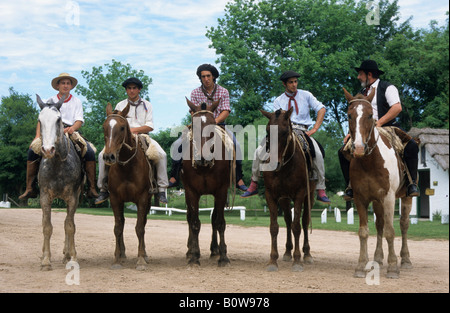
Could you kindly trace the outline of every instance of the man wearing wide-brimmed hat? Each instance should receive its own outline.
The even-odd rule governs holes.
[[[58,91],[57,95],[53,96],[50,100],[56,103],[63,97],[65,98],[64,102],[60,109],[62,121],[64,126],[64,132],[71,135],[80,129],[84,122],[83,107],[81,101],[69,92],[78,84],[78,80],[67,73],[62,73],[51,81],[51,86]],[[27,167],[26,190],[18,199],[36,198],[37,194],[37,190],[34,183],[38,172],[41,156],[35,153],[30,147],[27,160]],[[88,197],[95,198],[99,196],[95,188],[95,181],[96,169],[95,152],[88,143],[86,146],[87,150],[84,156],[86,174],[89,186]],[[38,121],[36,129],[36,135],[33,141],[40,137],[40,124]]]
[[[376,61],[372,60],[364,60],[360,66],[354,68],[358,73],[357,79],[361,82],[362,89],[359,92],[366,96],[371,93],[374,88],[376,90],[376,94],[371,103],[373,111],[373,118],[376,122],[376,127],[391,126],[399,127],[396,118],[402,110],[399,93],[397,88],[389,82],[381,80],[379,77],[384,74],[384,71],[380,70]],[[411,138],[405,146],[403,153],[403,158],[408,169],[411,179],[410,183],[407,189],[407,197],[419,196],[419,190],[417,184],[417,178],[418,156],[419,149],[417,143]],[[348,187],[345,192],[345,198],[349,199],[353,198],[353,193],[349,179],[349,170],[350,162],[344,156],[341,148],[338,153],[343,174]],[[343,140],[347,142],[349,135]]]

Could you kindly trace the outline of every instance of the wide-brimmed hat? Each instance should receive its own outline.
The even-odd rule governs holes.
[[[140,89],[144,88],[143,87],[143,84],[138,78],[132,77],[130,78],[129,78],[122,83],[122,85],[125,89],[130,84],[134,84]]]
[[[284,72],[280,77],[280,80],[284,82],[286,82],[289,78],[296,77],[296,78],[300,77],[300,73],[299,75],[297,72],[289,70],[289,71]]]
[[[76,86],[78,82],[77,79],[71,76],[67,73],[62,73],[57,77],[56,77],[51,81],[51,85],[54,89],[59,91],[58,86],[60,80],[63,79],[70,79],[72,84],[72,90]]]
[[[355,67],[355,70],[358,72],[362,70],[363,71],[368,72],[377,73],[380,75],[384,74],[384,71],[379,70],[377,63],[373,60],[366,60],[362,62],[360,67]]]

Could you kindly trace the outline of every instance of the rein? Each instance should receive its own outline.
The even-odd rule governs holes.
[[[124,136],[121,144],[118,150],[119,152],[121,151],[123,146],[124,146],[130,151],[135,150],[133,154],[130,158],[125,161],[120,161],[119,159],[117,160],[118,164],[122,165],[126,165],[127,164],[136,156],[138,148],[137,134],[134,134],[135,147],[134,148],[125,142],[125,136]],[[118,114],[110,114],[107,118],[107,119],[111,117],[118,117],[126,121],[128,125],[128,122],[126,118]]]

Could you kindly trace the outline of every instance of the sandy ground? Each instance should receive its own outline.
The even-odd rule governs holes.
[[[310,236],[311,251],[315,261],[314,265],[304,265],[304,272],[291,272],[291,262],[279,261],[279,272],[266,272],[266,266],[270,251],[270,238],[269,229],[264,227],[247,228],[231,225],[227,225],[226,238],[231,266],[218,269],[216,260],[209,260],[209,248],[211,229],[210,224],[203,224],[200,234],[201,267],[188,269],[185,257],[188,231],[187,222],[149,220],[146,229],[147,253],[151,259],[147,271],[136,271],[137,241],[134,229],[136,219],[127,218],[125,228],[125,242],[128,257],[122,269],[116,270],[111,269],[115,244],[113,232],[114,218],[76,214],[75,219],[77,228],[76,240],[79,267],[79,285],[67,285],[66,279],[74,268],[69,269],[61,262],[64,238],[63,228],[65,213],[52,212],[53,234],[51,242],[53,270],[49,272],[40,271],[40,261],[43,239],[41,223],[41,211],[37,209],[0,209],[0,292],[47,292],[54,293],[77,292],[87,293],[112,292],[189,293],[349,293],[355,292],[394,293],[449,293],[449,241],[443,240],[408,241],[414,269],[402,270],[398,280],[385,278],[386,268],[381,269],[379,285],[368,285],[365,278],[354,278],[353,274],[359,254],[359,239],[355,233],[314,230]],[[281,228],[278,241],[280,256],[284,252],[285,230]],[[369,255],[373,255],[376,240],[372,236],[369,240]],[[398,237],[395,243],[398,255],[401,243]],[[385,260],[387,256],[387,245],[384,241]]]

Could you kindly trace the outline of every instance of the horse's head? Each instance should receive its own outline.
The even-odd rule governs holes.
[[[42,141],[42,146],[41,150],[44,158],[51,158],[55,155],[56,149],[55,147],[57,143],[62,136],[64,132],[61,116],[60,109],[65,99],[64,95],[56,104],[51,99],[45,104],[37,94],[37,102],[41,109],[38,120],[40,124],[40,133]]]
[[[214,161],[212,157],[214,145],[211,145],[210,150],[212,151],[203,151],[203,148],[206,142],[211,141],[215,134],[215,126],[216,124],[214,116],[214,110],[218,107],[220,100],[215,101],[210,105],[203,103],[196,105],[186,98],[187,103],[191,110],[192,114],[192,130],[193,152],[193,157],[197,166],[212,166]]]
[[[260,111],[263,115],[269,119],[269,121],[266,127],[267,135],[266,149],[272,149],[276,147],[277,151],[270,151],[272,155],[278,155],[278,161],[277,170],[284,162],[284,153],[292,137],[292,127],[290,117],[293,111],[293,106],[287,111],[285,111],[280,109],[272,113],[261,110]],[[277,140],[277,144],[271,142],[271,138]],[[276,132],[276,134],[270,133],[274,131]]]
[[[353,142],[354,157],[361,157],[365,155],[369,149],[368,143],[372,136],[375,125],[375,121],[373,118],[373,111],[371,103],[375,95],[375,89],[366,97],[360,94],[359,94],[354,97],[344,88],[345,97],[349,103],[348,110],[348,114],[349,132]]]
[[[121,149],[124,144],[127,140],[131,138],[131,133],[129,125],[126,117],[128,113],[130,108],[130,104],[127,105],[123,111],[112,110],[112,106],[109,102],[106,109],[107,118],[103,124],[103,128],[105,144],[103,158],[106,164],[110,165],[114,164],[118,162],[118,156]]]

